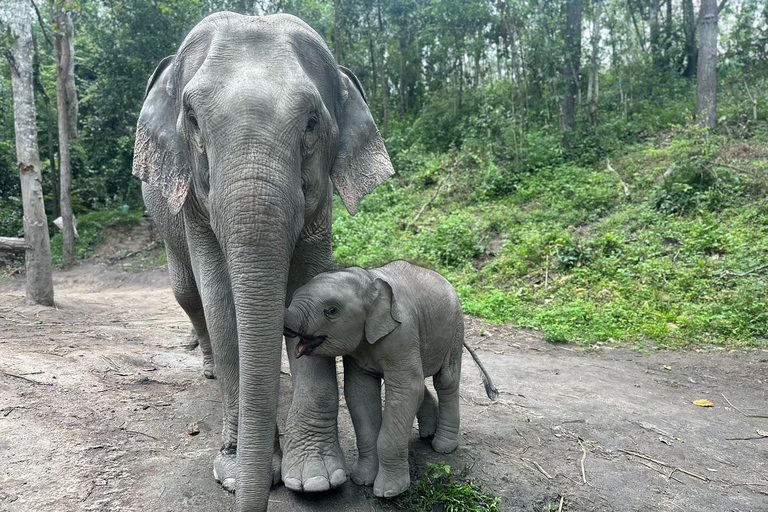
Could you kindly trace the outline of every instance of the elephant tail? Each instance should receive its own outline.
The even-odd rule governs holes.
[[[464,347],[466,348],[481,371],[482,382],[485,388],[487,396],[492,400],[496,399],[498,395],[498,391],[493,384],[490,376],[477,355],[475,350],[465,342],[463,342]]]

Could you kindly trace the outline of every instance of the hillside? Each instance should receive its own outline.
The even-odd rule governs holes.
[[[498,166],[489,152],[466,149],[439,154],[401,152],[394,157],[399,175],[368,197],[356,217],[349,216],[337,202],[334,223],[335,254],[339,262],[372,267],[398,257],[424,263],[444,273],[459,290],[466,312],[497,322],[509,322],[543,330],[548,340],[589,344],[609,342],[676,347],[705,343],[730,347],[763,345],[768,331],[765,277],[768,221],[768,133],[762,125],[746,139],[710,134],[694,129],[675,128],[625,147],[588,165],[566,160],[553,151],[537,167],[517,173]]]

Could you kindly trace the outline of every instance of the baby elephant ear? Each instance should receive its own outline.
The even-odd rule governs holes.
[[[390,333],[402,323],[395,318],[396,303],[392,288],[389,284],[380,278],[376,278],[371,285],[372,286],[375,297],[366,317],[365,326],[365,335],[368,342],[372,344]]]
[[[378,129],[372,117],[359,82],[351,71],[339,66],[343,94],[345,97],[339,121],[339,139],[337,153],[331,173],[331,178],[347,210],[353,215],[357,212],[359,203],[363,197],[395,173]]]

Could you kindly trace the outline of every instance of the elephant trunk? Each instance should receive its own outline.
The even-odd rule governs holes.
[[[220,183],[212,197],[212,207],[220,211],[211,218],[219,221],[214,229],[227,259],[237,322],[239,366],[239,421],[237,454],[238,510],[266,510],[272,478],[272,459],[275,435],[284,311],[290,261],[296,241],[302,228],[304,207],[300,183],[288,183],[291,177],[299,174],[271,163],[236,170],[229,168],[227,175],[235,177],[230,183]]]

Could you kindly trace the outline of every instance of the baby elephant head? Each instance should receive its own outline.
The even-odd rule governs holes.
[[[358,267],[322,273],[296,291],[285,314],[284,336],[293,338],[299,337],[295,357],[312,354],[330,356],[351,354],[364,340],[372,344],[390,333],[400,325],[395,298],[390,284],[379,278],[375,278],[366,271]]]

